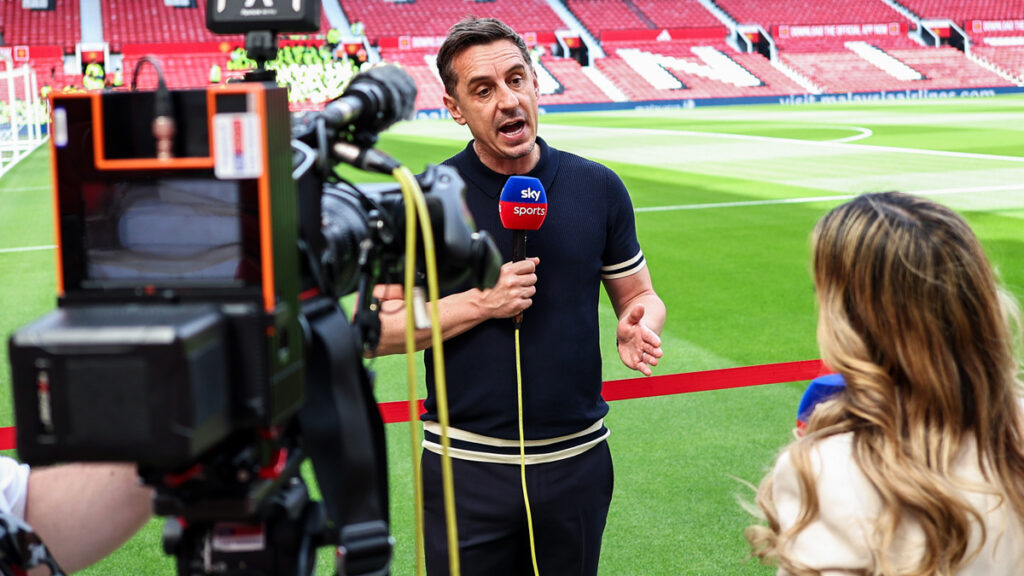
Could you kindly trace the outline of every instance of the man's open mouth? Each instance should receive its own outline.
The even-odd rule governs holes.
[[[506,135],[513,135],[517,134],[524,129],[525,125],[525,121],[519,120],[506,124],[502,125],[499,129],[500,132]]]

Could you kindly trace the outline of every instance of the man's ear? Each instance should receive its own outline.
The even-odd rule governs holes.
[[[459,125],[466,125],[466,120],[459,109],[457,101],[445,92],[443,99],[444,104],[451,116]]]

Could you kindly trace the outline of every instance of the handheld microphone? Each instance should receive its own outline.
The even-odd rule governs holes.
[[[797,432],[802,435],[817,405],[830,399],[845,387],[845,381],[842,375],[837,373],[832,373],[817,377],[811,381],[804,393],[797,410]]]
[[[527,236],[526,232],[530,230],[538,230],[546,217],[548,205],[543,185],[538,178],[522,176],[511,176],[504,185],[499,201],[499,214],[503,227],[514,231],[513,262],[524,260]],[[514,326],[517,330],[521,326],[523,314],[521,312],[514,317]]]

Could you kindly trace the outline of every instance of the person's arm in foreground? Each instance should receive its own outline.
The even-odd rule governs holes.
[[[623,364],[632,369],[637,370],[647,376],[651,375],[651,367],[656,366],[663,355],[660,336],[666,317],[665,305],[654,291],[648,268],[645,267],[634,274],[624,277],[604,280],[604,285],[619,321],[616,332],[618,351]]]
[[[501,268],[499,279],[493,288],[483,290],[473,289],[444,297],[439,300],[438,313],[444,340],[459,335],[492,318],[510,318],[532,305],[532,298],[536,291],[538,258],[528,258],[518,262],[506,262]],[[379,285],[374,291],[374,296],[381,300],[381,338],[374,356],[382,356],[405,352],[405,331],[406,321],[402,285]],[[431,329],[415,330],[416,351],[431,347]],[[427,303],[428,310],[434,303]]]
[[[33,468],[29,474],[25,514],[26,521],[43,541],[60,566],[66,571],[75,572],[107,556],[131,538],[152,516],[152,490],[140,484],[134,464],[71,464],[44,468]]]

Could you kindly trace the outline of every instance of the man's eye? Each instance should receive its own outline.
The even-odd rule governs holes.
[[[513,78],[512,78],[510,82],[511,85],[516,87],[520,86],[523,82],[523,78],[518,76]]]
[[[482,88],[477,91],[477,96],[482,98],[486,97],[490,94],[490,90],[487,88]]]

